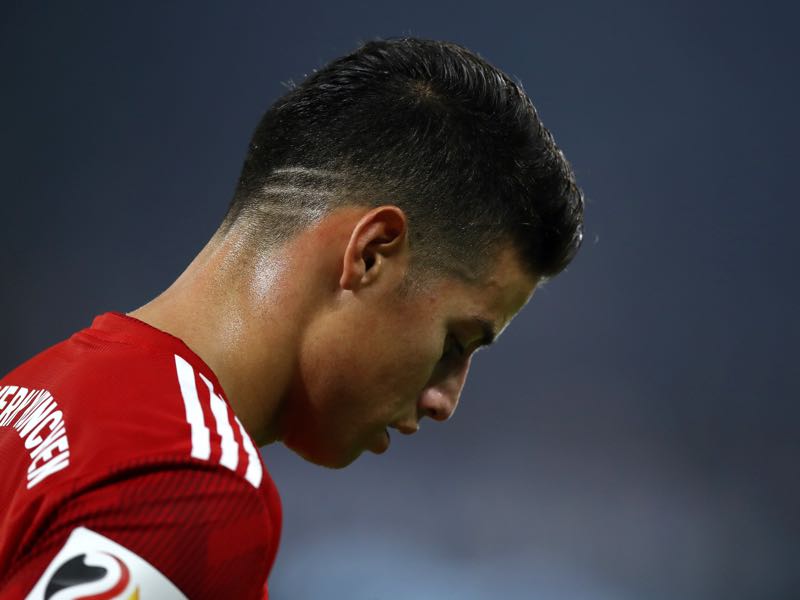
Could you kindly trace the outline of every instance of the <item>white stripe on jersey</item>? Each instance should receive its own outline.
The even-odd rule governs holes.
[[[188,362],[178,355],[174,355],[182,395],[186,409],[186,418],[191,427],[192,445],[191,456],[205,460],[210,459],[210,431],[205,422],[194,378],[194,370]],[[237,469],[239,461],[239,449],[229,417],[228,406],[224,399],[214,391],[212,382],[201,373],[197,373],[208,388],[211,411],[216,422],[216,428],[221,440],[221,449],[220,464],[233,471]],[[252,440],[237,417],[232,415],[241,435],[244,448],[248,458],[248,465],[244,476],[249,483],[258,489],[263,477],[263,469],[260,456]]]
[[[201,372],[199,375],[208,388],[210,400],[210,406],[216,422],[217,431],[221,439],[221,451],[220,464],[234,471],[235,471],[238,465],[239,457],[239,447],[234,437],[234,433],[229,420],[227,406],[224,400],[219,395],[214,392],[213,385]]]
[[[180,356],[175,355],[175,361],[180,388],[186,411],[186,419],[191,429],[192,457],[204,460],[208,460],[210,456],[210,431],[205,423],[196,387],[193,367]]]
[[[234,417],[242,437],[244,447],[248,457],[248,466],[244,477],[255,487],[258,488],[261,482],[263,473],[261,458],[252,441],[239,420],[238,417]]]

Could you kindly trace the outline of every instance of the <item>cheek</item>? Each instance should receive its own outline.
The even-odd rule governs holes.
[[[365,321],[358,337],[351,339],[350,347],[345,350],[349,356],[347,368],[355,378],[365,385],[389,388],[389,394],[392,388],[397,387],[397,392],[405,391],[409,384],[422,378],[424,382],[430,368],[432,355],[438,357],[439,349],[432,350],[429,340],[430,332],[428,325],[418,326],[412,319],[404,320],[402,314],[381,314]]]
[[[418,397],[431,377],[442,352],[443,336],[432,316],[422,307],[385,307],[381,310],[372,310],[367,306],[359,306],[357,310],[345,311],[332,315],[317,325],[308,337],[303,349],[301,370],[311,408],[316,411],[338,411],[342,415],[354,416],[367,411],[371,413],[396,410],[398,404],[404,405]]]
[[[410,386],[415,394],[419,394],[430,379],[441,357],[444,343],[444,334],[440,325],[432,319],[423,320],[411,314],[406,321],[401,320],[398,328],[393,337],[396,353],[395,364],[403,367],[398,370],[397,374],[405,383],[406,387]]]
[[[386,377],[395,379],[394,385],[398,392],[402,392],[404,396],[413,395],[414,398],[418,397],[432,377],[441,357],[442,348],[438,338],[432,338],[429,331],[423,331],[416,335],[408,336],[400,347],[398,354],[393,362],[392,372]]]

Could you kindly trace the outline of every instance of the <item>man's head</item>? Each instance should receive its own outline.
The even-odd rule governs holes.
[[[474,351],[500,332],[529,299],[538,283],[560,272],[573,257],[581,242],[583,199],[568,164],[521,88],[503,73],[465,49],[450,43],[411,39],[371,42],[320,70],[276,102],[257,125],[234,198],[218,234],[234,231],[255,256],[283,253],[292,270],[282,281],[303,279],[304,297],[312,296],[315,304],[303,314],[279,433],[285,444],[313,462],[334,467],[345,466],[366,449],[382,452],[387,425],[407,433],[415,431],[422,416],[444,421],[455,409]]]
[[[372,207],[392,203],[406,212],[415,275],[450,273],[469,280],[482,273],[500,244],[509,243],[517,249],[524,267],[541,279],[556,275],[571,260],[581,243],[583,199],[570,168],[521,87],[501,71],[464,48],[451,43],[414,39],[373,41],[317,71],[275,103],[260,122],[252,138],[236,192],[222,228],[243,220],[253,225],[258,243],[266,248],[279,244],[336,208],[350,204]]]

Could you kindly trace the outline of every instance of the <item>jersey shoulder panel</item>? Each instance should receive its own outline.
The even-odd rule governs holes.
[[[141,346],[123,341],[96,338],[91,330],[85,330],[38,355],[0,380],[0,426],[10,427],[5,435],[15,431],[30,456],[29,475],[39,472],[39,477],[29,477],[27,483],[31,487],[58,470],[67,469],[73,477],[82,477],[95,471],[147,456],[184,457],[217,463],[238,473],[254,486],[259,487],[263,474],[263,467],[255,445],[230,407],[213,372],[188,349]],[[41,469],[46,462],[53,463],[49,469]],[[41,452],[49,446],[52,452]]]
[[[216,377],[209,367],[180,340],[118,313],[109,321],[116,329],[89,328],[45,350],[0,379],[0,458],[5,468],[0,480],[0,502],[7,508],[0,516],[0,565],[7,564],[21,545],[35,542],[35,531],[60,511],[62,504],[84,490],[110,484],[137,470],[192,467],[221,469],[260,495],[270,511],[275,546],[278,542],[282,517],[279,495],[254,443],[231,408]]]
[[[103,552],[123,561],[130,571],[126,590],[133,594],[136,585],[146,585],[146,576],[158,575],[159,589],[170,590],[169,582],[189,598],[261,598],[277,549],[273,531],[277,526],[262,496],[251,486],[225,468],[197,464],[171,467],[164,466],[143,470],[128,469],[122,477],[98,487],[84,489],[63,502],[60,510],[37,530],[36,542],[21,549],[4,577],[0,574],[0,590],[18,598],[35,586],[47,588],[68,561],[73,568],[87,565],[86,559],[100,560],[95,553]],[[102,577],[104,589],[120,584],[119,571],[110,563],[110,573]],[[76,531],[80,531],[80,549],[73,542]],[[75,594],[89,590],[74,589]],[[87,530],[97,535],[85,535]]]

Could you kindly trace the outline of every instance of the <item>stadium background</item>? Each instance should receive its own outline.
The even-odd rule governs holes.
[[[588,198],[586,245],[568,271],[542,289],[492,351],[479,355],[455,418],[444,425],[427,421],[415,438],[396,437],[387,456],[367,456],[338,473],[307,465],[278,445],[263,453],[283,496],[285,533],[271,583],[275,600],[315,598],[359,600],[527,598],[591,600],[789,598],[798,594],[800,545],[797,227],[798,50],[796,4],[720,2],[410,2],[199,3],[7,2],[0,3],[0,182],[0,274],[0,370],[4,371],[86,325],[100,312],[137,308],[168,285],[203,245],[225,212],[251,130],[263,111],[293,81],[370,37],[408,34],[453,40],[473,49],[521,80],[574,167]]]

